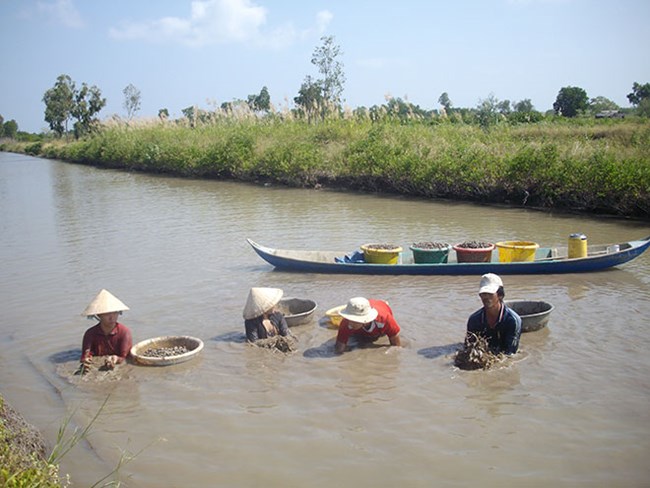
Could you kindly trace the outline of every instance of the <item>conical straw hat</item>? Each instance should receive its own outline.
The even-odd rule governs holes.
[[[261,315],[268,311],[279,302],[283,295],[283,290],[276,288],[261,288],[257,287],[250,290],[243,313],[244,319],[252,319]]]
[[[81,315],[88,316],[92,316],[105,313],[129,310],[129,307],[105,289],[102,289],[86,308]]]

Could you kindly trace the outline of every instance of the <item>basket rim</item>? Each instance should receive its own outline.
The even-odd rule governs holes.
[[[338,313],[346,307],[345,303],[344,305],[341,305],[331,308],[324,313],[328,316],[336,315],[340,315],[340,313]]]
[[[533,241],[500,241],[496,243],[495,242],[495,246],[504,248],[517,249],[521,248],[524,249],[529,249],[533,248],[535,249],[539,248],[539,244]]]
[[[396,245],[389,249],[385,249],[375,248],[371,246],[378,244],[372,243],[367,243],[369,244],[364,244],[359,247],[364,251],[369,251],[372,253],[394,253],[403,252],[403,247]]]
[[[496,247],[494,243],[490,243],[489,247],[472,248],[464,247],[460,247],[461,242],[456,244],[452,246],[454,250],[459,250],[467,252],[484,252],[490,250],[494,250],[495,248]]]
[[[191,336],[184,335],[182,336],[160,336],[143,340],[132,346],[130,350],[130,355],[138,361],[151,364],[163,364],[177,361],[180,359],[188,358],[197,354],[203,349],[204,345],[203,341],[201,339]],[[162,357],[151,357],[140,354],[138,350],[154,343],[172,340],[178,340],[180,339],[189,340],[196,343],[196,347],[182,354]]]

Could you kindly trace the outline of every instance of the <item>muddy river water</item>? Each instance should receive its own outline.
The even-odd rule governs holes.
[[[650,235],[650,224],[619,219],[560,215],[534,211],[351,193],[182,179],[106,170],[0,152],[0,392],[53,444],[64,418],[82,428],[100,411],[88,435],[61,462],[75,487],[89,487],[115,468],[123,454],[138,454],[119,470],[119,479],[128,487],[299,487],[368,486],[384,487],[477,486],[647,486],[650,476],[650,253],[613,270],[579,275],[504,276],[507,299],[543,299],[556,305],[547,328],[522,335],[520,353],[507,366],[488,371],[461,371],[453,367],[452,355],[462,340],[468,315],[480,307],[477,276],[388,277],[299,274],[276,271],[256,256],[246,242],[247,236],[268,246],[304,249],[354,249],[366,242],[408,243],[429,240],[532,240],[544,245],[565,246],[570,233],[583,232],[592,244],[625,241]],[[190,335],[203,339],[205,347],[198,359],[168,367],[122,366],[118,372],[92,381],[74,377],[84,330],[94,324],[79,314],[100,289],[107,288],[131,308],[120,320],[131,328],[135,342],[162,335]],[[299,351],[287,355],[245,345],[241,313],[251,286],[281,287],[287,296],[310,298],[319,304],[313,322],[293,328]],[[388,299],[402,328],[403,348],[378,347],[355,349],[339,357],[332,354],[335,331],[323,321],[324,311],[356,295]]]

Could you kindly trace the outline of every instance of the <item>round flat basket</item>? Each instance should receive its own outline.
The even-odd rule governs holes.
[[[182,363],[196,357],[204,347],[203,340],[189,336],[162,336],[145,340],[138,343],[132,347],[130,352],[131,356],[135,362],[142,365],[155,366],[163,366]]]

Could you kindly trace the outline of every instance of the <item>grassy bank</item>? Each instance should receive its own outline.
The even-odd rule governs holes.
[[[59,478],[57,465],[49,463],[47,458],[44,440],[38,431],[24,420],[12,407],[5,403],[4,399],[0,395],[0,486],[11,488],[34,487],[53,488],[62,486]]]
[[[607,120],[554,118],[533,124],[497,125],[486,131],[477,126],[447,121],[433,123],[388,121],[374,122],[367,119],[338,119],[309,124],[303,121],[247,118],[218,120],[194,127],[172,122],[106,125],[95,135],[79,141],[56,140],[22,145],[18,148],[5,144],[3,150],[17,150],[51,158],[106,167],[198,177],[274,182],[303,187],[325,186],[404,194],[429,198],[445,198],[617,215],[650,219],[650,125],[646,119]]]

